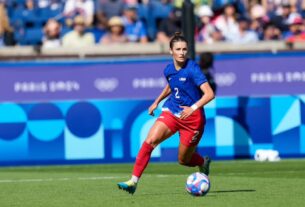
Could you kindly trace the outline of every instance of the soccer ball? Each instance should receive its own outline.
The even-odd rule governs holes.
[[[192,174],[187,178],[186,187],[187,192],[194,196],[202,196],[206,195],[209,191],[210,187],[210,182],[208,176],[203,173],[197,172]]]

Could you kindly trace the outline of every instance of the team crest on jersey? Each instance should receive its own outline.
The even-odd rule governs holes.
[[[179,77],[179,81],[186,81],[186,78],[185,77],[181,77],[180,79]]]

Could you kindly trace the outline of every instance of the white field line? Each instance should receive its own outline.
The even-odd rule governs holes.
[[[31,179],[5,179],[1,180],[0,178],[0,184],[3,183],[20,183],[37,182],[46,182],[63,181],[81,180],[105,180],[121,178],[128,178],[125,176],[102,176],[100,177],[86,177],[70,178],[66,177],[62,178],[51,178],[35,179],[37,178]]]
[[[63,181],[82,180],[106,180],[122,178],[122,179],[126,179],[129,177],[127,176],[96,176],[94,177],[85,177],[71,178],[67,177],[59,178],[40,178],[22,179],[0,179],[0,184],[3,183],[19,183],[38,182],[46,182]],[[186,176],[184,175],[173,175],[159,174],[155,174],[153,175],[146,175],[144,176],[151,177],[165,178],[170,177],[175,177]]]
[[[103,180],[118,179],[123,178],[121,179],[126,179],[129,177],[127,176],[97,176],[93,177],[81,177],[71,178],[67,177],[59,178],[39,178],[21,179],[0,179],[0,184],[3,183],[17,183],[36,182],[43,182],[62,181],[81,180]],[[158,174],[155,174],[151,175],[144,175],[147,177],[156,177],[160,178],[175,177],[186,176],[184,175],[176,175]]]
[[[21,179],[0,179],[0,184],[3,183],[16,183],[41,182],[48,182],[61,181],[65,181],[82,180],[80,181],[89,180],[101,180],[120,179],[128,179],[128,176],[97,176],[93,177],[81,177],[71,178],[67,177],[59,178],[39,178]],[[181,176],[185,177],[187,175],[177,175],[159,174],[155,174],[151,175],[144,175],[147,177],[156,177],[160,178],[175,177],[181,177]]]
[[[5,183],[17,183],[42,182],[46,182],[65,181],[72,181],[77,180],[81,181],[92,180],[101,180],[120,179],[128,179],[129,176],[97,176],[93,177],[81,177],[71,178],[67,177],[59,178],[41,178],[21,179],[0,179],[0,184]],[[185,177],[188,175],[182,174],[178,175],[160,174],[147,174],[149,175],[145,175],[145,177],[155,177],[159,178],[178,177]],[[237,173],[225,173],[224,176],[235,176],[247,174],[250,175],[252,174],[248,172],[239,172],[241,173],[235,172]],[[272,171],[267,171],[263,172],[258,173],[260,174],[276,174],[276,172]],[[296,171],[291,170],[289,171],[285,171],[285,173],[295,173]],[[215,176],[222,176],[222,174],[215,174]]]

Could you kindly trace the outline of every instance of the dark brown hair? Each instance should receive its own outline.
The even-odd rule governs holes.
[[[186,42],[188,45],[188,43],[185,37],[181,35],[183,34],[180,32],[175,32],[174,36],[172,37],[169,44],[170,48],[170,49],[174,49],[173,48],[174,43],[179,42]]]

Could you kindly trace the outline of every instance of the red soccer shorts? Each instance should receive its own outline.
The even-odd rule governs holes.
[[[158,118],[157,121],[160,121],[166,124],[170,130],[174,133],[178,131],[179,131],[180,137],[180,141],[183,145],[188,146],[196,146],[199,142],[202,136],[204,129],[205,121],[205,117],[202,110],[196,110],[192,115],[187,118],[183,120],[177,117],[170,112],[168,111],[163,111]]]

